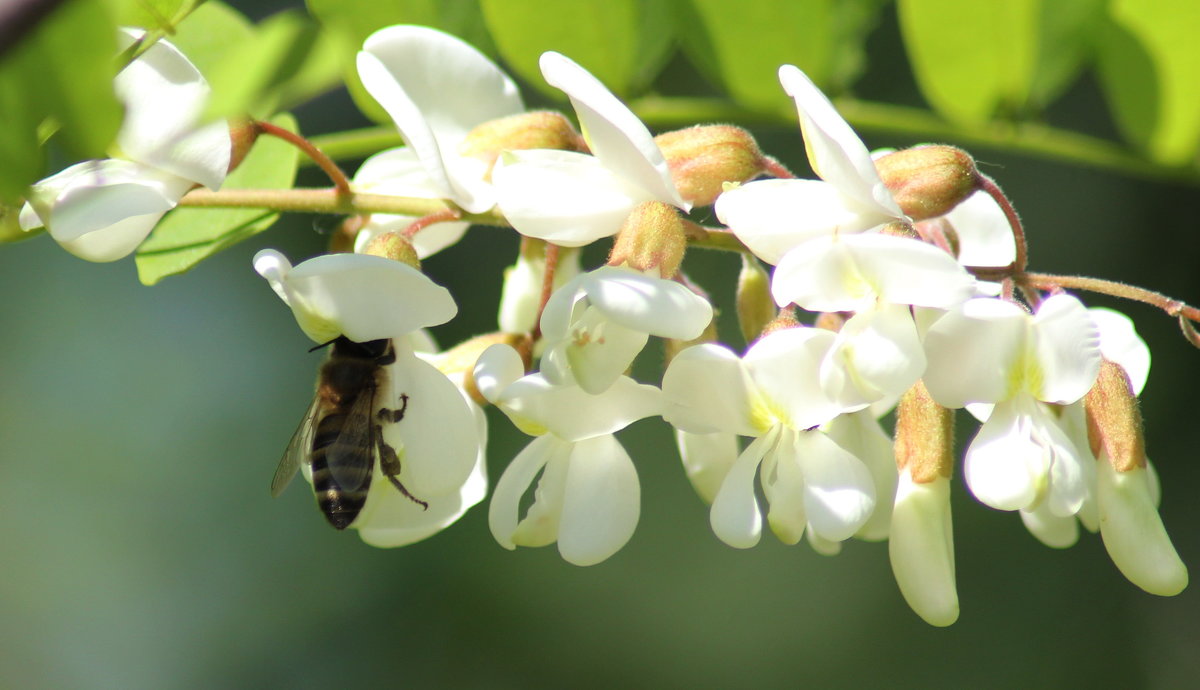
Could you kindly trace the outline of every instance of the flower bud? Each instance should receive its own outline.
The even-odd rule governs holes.
[[[746,344],[753,342],[776,315],[777,311],[770,287],[770,278],[757,258],[743,253],[742,258],[742,267],[738,277],[736,292],[736,308],[739,326]]]
[[[586,151],[586,146],[582,137],[576,132],[569,121],[560,113],[552,111],[537,111],[517,114],[482,123],[470,131],[459,145],[458,152],[461,156],[479,159],[487,165],[488,175],[498,156],[504,150],[553,149],[571,151]]]
[[[908,470],[914,482],[919,484],[933,482],[940,477],[949,478],[953,469],[954,416],[952,411],[939,405],[933,400],[922,381],[918,381],[901,398],[898,404],[894,447],[897,467],[902,470]]]
[[[728,125],[693,126],[655,136],[655,141],[666,159],[674,182],[682,197],[696,206],[708,206],[723,192],[725,182],[744,182],[754,179],[764,171],[764,157],[753,137],[746,130]]]
[[[1088,425],[1088,437],[1092,452],[1098,458],[1105,454],[1118,472],[1127,472],[1146,466],[1146,460],[1141,417],[1137,399],[1133,393],[1126,373],[1117,363],[1104,359],[1096,382],[1085,397]]]
[[[979,176],[972,158],[964,151],[955,147],[940,145],[925,145],[889,153],[874,161],[881,178],[902,210],[912,219],[918,221],[946,214],[975,191],[979,186]]]
[[[686,247],[686,239],[682,220],[674,207],[658,201],[648,201],[637,205],[626,219],[616,237],[608,262],[612,266],[626,265],[636,271],[644,272],[657,268],[659,277],[669,279],[675,275],[682,260]]]
[[[543,293],[546,264],[546,242],[534,238],[522,237],[517,262],[505,269],[501,292],[498,319],[500,330],[510,333],[528,333],[536,326]],[[580,268],[580,252],[578,248],[559,247],[552,288],[556,290],[579,274]]]
[[[231,172],[236,169],[248,154],[260,133],[260,129],[251,121],[241,120],[229,122],[229,133],[231,141],[231,151],[230,160],[227,172]]]
[[[797,319],[794,307],[790,305],[780,309],[776,317],[772,320],[763,328],[759,338],[764,337],[774,332],[785,329],[802,327],[804,325]]]
[[[370,241],[362,253],[386,258],[406,264],[420,271],[420,262],[415,249],[410,241],[398,232],[388,232],[377,236]]]

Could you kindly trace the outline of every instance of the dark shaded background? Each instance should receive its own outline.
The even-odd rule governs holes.
[[[0,418],[0,542],[5,570],[0,580],[0,687],[190,688],[195,687],[736,687],[1190,687],[1200,683],[1200,596],[1194,588],[1170,600],[1147,595],[1121,578],[1095,535],[1066,551],[1049,550],[1027,534],[1016,516],[986,509],[956,484],[954,510],[961,620],[950,629],[932,629],[909,611],[892,581],[885,545],[852,542],[834,559],[766,538],[756,549],[736,552],[711,536],[704,507],[687,484],[665,425],[645,420],[621,435],[638,464],[643,486],[643,517],[633,541],[609,561],[587,569],[567,565],[552,548],[508,553],[491,541],[483,505],[437,538],[399,550],[377,550],[327,527],[303,486],[272,502],[266,491],[274,465],[309,399],[318,359],[286,310],[249,265],[255,250],[274,245],[296,260],[321,252],[329,222],[296,216],[188,273],[149,289],[138,284],[131,259],[109,266],[81,263],[44,238],[0,249],[3,395]],[[1194,190],[977,149],[981,166],[1005,187],[1027,223],[1034,270],[1101,275],[1200,302]],[[1172,320],[1145,306],[1127,307],[1155,355],[1143,401],[1149,449],[1163,481],[1163,517],[1185,563],[1200,564],[1200,481],[1195,450],[1200,354],[1180,338]],[[493,326],[499,279],[517,244],[508,233],[480,227],[458,246],[426,262],[427,272],[457,295],[461,316],[435,333],[446,344]],[[871,40],[872,66],[858,93],[882,101],[918,104],[890,10]],[[1047,117],[1053,124],[1103,134],[1112,130],[1093,82],[1085,77]],[[727,304],[737,259],[694,251],[689,271]],[[333,95],[298,113],[308,134],[353,126],[346,97]],[[493,414],[492,481],[526,439]],[[800,133],[790,129],[759,132],[764,148],[804,171]],[[677,63],[665,76],[673,92],[693,76]],[[866,133],[870,147],[912,144]]]

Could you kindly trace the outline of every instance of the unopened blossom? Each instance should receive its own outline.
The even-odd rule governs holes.
[[[930,329],[924,341],[929,364],[923,380],[936,402],[951,409],[973,403],[990,403],[995,405],[965,454],[964,475],[969,488],[983,503],[1001,510],[1033,510],[1043,503],[1053,515],[1072,516],[1080,510],[1087,496],[1095,466],[1067,436],[1049,405],[1068,405],[1084,397],[1096,379],[1100,363],[1099,333],[1086,308],[1074,297],[1062,293],[1044,300],[1032,316],[1013,303],[991,298],[974,298],[939,319]]]
[[[632,459],[612,434],[640,419],[661,413],[660,390],[622,376],[600,395],[590,395],[571,382],[552,383],[541,374],[524,375],[523,363],[517,352],[507,345],[495,345],[484,351],[475,369],[475,384],[484,397],[498,406],[520,430],[536,437],[513,459],[497,483],[489,512],[489,525],[497,543],[506,548],[543,546],[556,542],[564,560],[579,566],[598,564],[619,550],[632,536],[640,514],[640,487]],[[520,500],[540,473],[534,501],[522,518],[520,514]]]
[[[724,346],[705,344],[687,348],[673,359],[663,378],[664,418],[677,428],[694,434],[731,433],[754,438],[729,469],[714,499],[710,513],[711,526],[719,539],[734,547],[749,548],[760,539],[762,517],[753,486],[757,474],[769,505],[767,518],[773,531],[784,543],[795,544],[810,530],[819,548],[845,540],[861,530],[875,508],[875,483],[865,464],[818,428],[846,410],[824,393],[815,376],[821,360],[836,338],[832,332],[813,328],[785,328],[758,339],[742,359]]]
[[[524,238],[516,263],[505,269],[498,316],[500,330],[509,333],[526,333],[532,331],[538,320],[543,294],[547,264],[545,250],[546,245],[540,241]],[[556,291],[578,276],[580,271],[580,251],[572,248],[559,248],[555,263],[552,287]]]
[[[474,213],[486,212],[495,205],[495,196],[487,175],[489,162],[473,155],[464,155],[464,143],[469,133],[482,123],[523,112],[525,108],[515,83],[482,53],[458,38],[424,26],[398,25],[379,30],[367,38],[357,58],[358,74],[365,88],[391,116],[408,148],[386,152],[355,178],[356,184],[380,193],[449,199],[466,211]],[[434,247],[455,231],[442,228],[439,241],[427,241]],[[387,215],[375,219],[379,224],[395,221]]]
[[[950,501],[950,481],[947,476],[921,483],[914,481],[910,467],[900,472],[891,519],[892,526],[889,551],[895,578],[909,606],[931,625],[946,626],[958,620],[959,608],[955,579],[955,569]]]
[[[229,169],[232,145],[228,123],[220,121],[202,127],[200,119],[211,91],[207,82],[194,65],[167,40],[158,40],[115,77],[114,89],[126,112],[115,143],[121,157],[81,162],[33,185],[19,220],[24,231],[44,226],[53,239],[76,256],[96,262],[114,261],[128,255],[144,240],[165,213],[175,207],[186,192],[199,183],[214,190],[222,184]],[[141,30],[123,29],[118,40],[122,50],[142,36]]]
[[[547,345],[543,360],[543,370],[552,381],[560,381],[559,372],[569,371],[572,379],[586,392],[596,394],[603,392],[628,369],[651,335],[685,341],[699,337],[712,319],[712,308],[708,301],[678,282],[639,273],[623,267],[605,266],[576,277],[554,293],[547,303],[541,319],[541,329]]]
[[[466,398],[448,377],[414,353],[408,337],[419,329],[443,323],[454,317],[457,308],[449,292],[409,265],[376,256],[353,254],[334,254],[315,257],[293,267],[281,253],[267,249],[254,257],[254,268],[290,308],[304,333],[322,346],[341,336],[358,343],[391,338],[396,360],[386,366],[387,388],[381,394],[387,408],[405,408],[402,419],[382,426],[384,439],[402,458],[399,480],[413,495],[425,500],[460,494],[478,462],[480,444],[475,416]],[[392,490],[385,481],[370,490]]]
[[[666,160],[645,125],[591,74],[558,52],[544,52],[539,63],[546,81],[569,95],[592,154],[540,149],[507,152],[498,160],[493,175],[500,210],[518,233],[564,246],[581,246],[616,233],[632,210],[645,201],[659,201],[689,212],[691,207],[676,189]]]
[[[857,233],[889,223],[909,221],[884,184],[866,147],[824,94],[796,66],[784,65],[778,71],[784,90],[795,100],[810,164],[821,180],[776,179],[753,181],[725,192],[717,200],[714,209],[718,217],[759,257],[771,264],[778,264],[785,254],[806,240],[833,233]]]

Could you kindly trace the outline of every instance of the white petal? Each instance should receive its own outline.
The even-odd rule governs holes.
[[[712,319],[712,308],[708,301],[678,282],[640,274],[622,268],[606,266],[584,275],[583,286],[592,305],[613,321],[623,326],[659,337],[683,340],[691,340],[699,337]]]
[[[74,240],[86,234],[102,230],[127,219],[142,216],[159,217],[174,206],[191,185],[189,181],[135,162],[113,159],[81,162],[37,183],[31,188],[30,204],[50,233],[59,242]]]
[[[875,506],[875,495],[873,478],[862,461],[838,445],[819,430],[799,432],[796,438],[796,452],[805,482],[804,502],[811,528],[819,536],[832,541],[841,541],[847,539],[860,529],[871,515]]]
[[[573,61],[556,52],[545,52],[538,63],[547,82],[569,95],[591,150],[603,165],[619,176],[647,191],[653,199],[674,205],[688,212],[691,207],[681,197],[675,187],[665,159],[646,126],[597,79]]]
[[[527,433],[551,433],[565,440],[578,441],[615,432],[642,418],[660,414],[662,405],[661,392],[656,387],[637,383],[624,375],[600,395],[591,395],[576,386],[552,385],[540,373],[524,377],[506,388],[498,404],[517,426]]]
[[[1168,536],[1153,502],[1145,468],[1123,473],[1116,472],[1106,457],[1102,457],[1098,469],[1098,499],[1100,514],[1100,530],[1106,548],[1114,563],[1129,580],[1149,593],[1165,596],[1178,595],[1188,584],[1187,568],[1180,559]]]
[[[911,315],[907,306],[883,304],[878,308],[863,311],[850,318],[838,333],[834,344],[821,366],[821,382],[831,397],[849,407],[873,402],[885,396],[899,396],[914,384],[925,370],[926,359]]]
[[[882,212],[899,219],[905,217],[880,178],[870,155],[866,147],[825,96],[802,71],[791,65],[782,65],[779,70],[779,77],[784,89],[796,102],[810,164],[818,175],[838,188],[841,193],[856,199],[861,203],[875,205]]]
[[[1083,397],[1096,381],[1101,361],[1099,332],[1087,309],[1075,297],[1065,294],[1057,294],[1044,301],[1039,307],[1033,319],[1036,351],[1042,374],[1041,388],[1033,391],[1038,400],[1063,404],[1074,402]]]
[[[1033,437],[1052,454],[1048,480],[1049,484],[1044,503],[1051,514],[1062,517],[1073,517],[1080,509],[1095,483],[1094,462],[1090,452],[1079,450],[1060,424],[1058,418],[1048,405],[1035,403],[1027,408],[1031,414]]]
[[[762,518],[755,495],[754,478],[764,454],[771,450],[779,437],[779,428],[775,427],[765,435],[755,440],[745,449],[734,463],[717,493],[710,510],[710,524],[716,536],[722,541],[735,548],[749,548],[757,544],[761,535]]]
[[[524,364],[519,354],[510,345],[496,344],[485,349],[478,359],[473,372],[476,388],[486,400],[495,403],[501,399],[504,389],[525,375]]]
[[[880,213],[872,207],[867,208],[842,194],[830,184],[821,181],[784,179],[753,181],[723,192],[715,202],[714,210],[718,218],[759,257],[771,264],[777,264],[788,251],[805,241],[837,232],[841,234],[856,233],[895,220],[892,216]]]
[[[1135,396],[1140,394],[1148,377],[1151,360],[1149,348],[1137,333],[1132,320],[1118,311],[1096,307],[1088,310],[1100,333],[1100,349],[1104,358],[1116,363],[1124,369],[1130,381],[1132,391]]]
[[[558,541],[559,552],[566,561],[579,566],[593,565],[606,559],[620,549],[632,536],[640,515],[640,486],[632,460],[618,441],[611,435],[603,435],[576,443],[569,460]]]
[[[574,443],[561,452],[555,453],[545,465],[533,494],[533,500],[527,511],[518,524],[511,539],[516,546],[541,547],[554,543],[558,539],[564,505],[566,481],[569,468],[569,455],[573,451]]]
[[[333,254],[318,256],[280,273],[282,256],[272,250],[263,250],[254,259],[255,269],[270,281],[274,289],[291,306],[299,324],[308,336],[318,343],[325,343],[341,335],[358,342],[387,338],[398,338],[418,329],[444,323],[456,314],[457,308],[449,292],[412,267],[399,262],[376,256],[353,254]]]
[[[939,478],[930,483],[915,484],[908,470],[901,472],[897,489],[889,547],[890,562],[897,583],[907,603],[927,623],[937,626],[949,626],[957,620],[959,609],[955,580],[955,567],[949,487],[949,479]]]
[[[633,185],[604,166],[595,157],[567,151],[524,150],[504,153],[498,160],[492,176],[500,212],[520,234],[570,247],[581,246],[616,233],[636,205],[654,198],[645,191]]]
[[[772,291],[779,305],[795,303],[809,310],[824,311],[844,311],[860,309],[864,301],[878,299],[892,303],[950,309],[974,295],[974,279],[949,255],[937,248],[914,240],[871,233],[853,235],[834,235],[815,239],[798,246],[781,260],[773,276]]]
[[[540,305],[546,264],[544,254],[529,258],[522,250],[515,264],[505,270],[498,319],[500,330],[509,333],[523,333],[531,331],[537,323],[538,309]],[[580,250],[559,247],[557,264],[553,279],[553,286],[556,292],[580,274]],[[565,325],[569,319],[571,309],[568,303],[561,325],[557,325],[556,338],[567,331]],[[543,335],[548,337],[544,310],[542,323]],[[548,310],[552,307],[548,302],[544,309]]]
[[[382,402],[387,409],[404,409],[403,419],[393,424],[383,423],[383,439],[395,449],[401,464],[400,480],[411,493],[419,498],[434,498],[457,492],[470,474],[477,460],[481,439],[477,436],[475,423],[470,405],[447,376],[428,363],[416,357],[404,342],[395,342],[396,362],[386,367],[389,386],[384,392],[390,393]]]
[[[772,531],[782,543],[792,545],[797,544],[804,535],[808,522],[805,506],[805,478],[796,450],[796,435],[803,432],[785,430],[780,433],[780,440],[772,451],[767,454],[761,466],[760,481],[769,507],[767,518]]]
[[[470,213],[487,211],[494,203],[489,187],[482,179],[482,169],[459,170],[456,147],[473,128],[487,121],[522,112],[524,107],[515,84],[484,55],[461,40],[433,29],[404,25],[385,28],[368,37],[358,57],[358,71],[363,84],[394,120],[403,138],[414,150],[435,184],[445,191],[440,196],[451,198]],[[448,80],[453,80],[453,88],[447,88]]]
[[[512,550],[516,545],[513,540],[519,521],[520,499],[543,467],[555,457],[565,458],[570,452],[571,444],[547,434],[534,439],[512,460],[497,482],[489,508],[489,525],[492,535],[502,547]]]
[[[1029,417],[1019,414],[1010,400],[996,405],[991,416],[979,430],[966,452],[964,460],[964,479],[972,492],[982,503],[999,510],[1017,510],[1033,507],[1044,491],[1050,464],[1049,451],[1033,438],[1032,421]]]
[[[1069,548],[1077,542],[1079,531],[1079,521],[1073,516],[1059,516],[1052,513],[1044,502],[1031,510],[1024,510],[1018,511],[1023,523],[1032,535],[1044,544],[1052,548]]]
[[[821,329],[802,327],[778,330],[756,341],[747,352],[744,361],[761,399],[754,400],[755,407],[753,414],[758,418],[766,420],[775,419],[793,429],[807,429],[824,423],[844,411],[844,406],[829,397],[821,387],[818,375],[820,364],[836,338],[832,332]]]
[[[209,85],[191,62],[169,42],[160,39],[118,74],[114,81],[114,90],[127,109],[116,143],[124,156],[214,189],[220,186],[228,171],[232,147],[228,123],[221,121],[196,129],[210,93]],[[127,31],[121,42],[128,46],[135,38]]]
[[[358,192],[406,197],[439,199],[445,196],[433,182],[411,148],[398,148],[385,151],[368,158],[353,177],[353,187]],[[424,228],[410,239],[419,258],[423,259],[457,242],[471,225],[465,222],[439,222]],[[355,237],[355,251],[361,253],[375,236],[388,232],[400,232],[407,228],[418,217],[392,214],[372,214],[369,221]]]
[[[754,417],[752,405],[753,385],[741,359],[729,349],[715,344],[704,344],[686,348],[672,360],[664,374],[662,385],[665,407],[663,414],[664,419],[681,430],[702,434],[722,432],[756,437],[770,426],[770,419]]]
[[[630,367],[647,342],[648,337],[645,332],[629,329],[609,320],[594,307],[588,307],[579,319],[572,324],[572,330],[567,339],[554,346],[556,350],[561,349],[560,355],[568,364],[571,374],[582,389],[590,394],[596,395],[604,392]]]
[[[675,437],[685,471],[694,489],[706,503],[711,504],[725,478],[739,455],[737,436],[731,433],[719,432],[699,434],[676,430]]]
[[[958,238],[959,253],[957,258],[960,263],[969,266],[1007,266],[1015,260],[1015,243],[1009,222],[997,203],[989,194],[983,191],[977,191],[943,217],[952,225]]]
[[[854,536],[863,540],[876,541],[886,539],[889,535],[891,515],[897,484],[897,470],[892,440],[869,410],[840,415],[823,427],[828,437],[844,449],[862,461],[872,476],[876,499],[875,508],[870,517]]]
[[[944,407],[958,408],[972,402],[997,402],[1010,396],[1016,385],[1012,378],[1015,365],[1025,354],[1029,325],[1028,315],[1012,303],[990,298],[977,298],[964,303],[960,308],[950,311],[930,327],[925,339],[925,349],[928,364],[923,380],[933,398]]]

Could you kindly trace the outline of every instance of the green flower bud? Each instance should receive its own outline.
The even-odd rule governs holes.
[[[770,288],[770,277],[763,268],[761,262],[753,256],[742,254],[742,266],[738,278],[736,292],[736,307],[739,326],[746,343],[750,343],[757,339],[759,335],[776,316],[777,310]]]
[[[682,197],[696,206],[708,206],[722,193],[725,182],[739,183],[752,180],[764,171],[764,157],[753,137],[743,129],[728,125],[707,125],[688,128],[662,134],[654,139],[666,159],[674,182]]]
[[[964,150],[944,145],[925,145],[889,153],[874,161],[881,178],[905,214],[917,221],[944,215],[972,194],[979,186],[980,177],[972,158]]]
[[[399,232],[387,232],[373,238],[367,245],[363,253],[390,259],[403,263],[420,270],[420,262],[416,251],[411,242]]]

